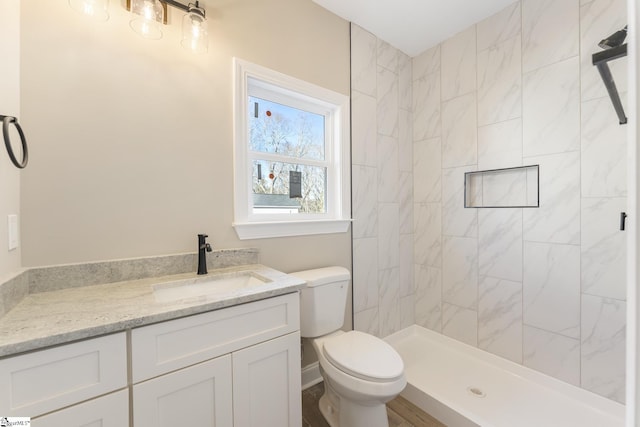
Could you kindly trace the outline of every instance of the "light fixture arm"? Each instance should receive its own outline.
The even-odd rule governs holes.
[[[188,12],[196,13],[200,15],[204,18],[206,14],[205,10],[199,6],[199,0],[194,3],[196,4],[190,3],[187,5],[178,2],[174,0],[160,0],[161,3],[165,3],[168,5],[184,11],[190,13]]]
[[[164,20],[163,22],[166,26],[167,22],[167,16],[166,12],[167,6],[171,6],[186,12],[188,13],[191,12],[196,13],[202,16],[203,18],[206,17],[206,13],[205,9],[199,6],[199,1],[186,5],[174,0],[159,0],[165,9]],[[131,11],[131,0],[126,0],[126,6],[127,10]]]
[[[169,5],[184,11],[187,12],[189,11],[189,6],[178,2],[173,0],[159,0]]]

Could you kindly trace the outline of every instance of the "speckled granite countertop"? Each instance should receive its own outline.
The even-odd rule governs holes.
[[[271,281],[255,287],[240,289],[222,293],[189,297],[184,299],[162,302],[154,292],[154,286],[164,283],[196,278],[195,273],[187,273],[71,288],[29,294],[0,319],[0,357],[7,356],[37,349],[124,330],[135,327],[263,299],[296,291],[304,287],[304,281],[258,264],[209,270],[209,276],[220,274],[235,274],[239,272],[251,272]]]

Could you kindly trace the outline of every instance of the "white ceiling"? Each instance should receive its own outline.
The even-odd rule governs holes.
[[[411,56],[415,56],[474,24],[492,15],[518,0],[312,0],[316,3],[341,17],[358,25]]]

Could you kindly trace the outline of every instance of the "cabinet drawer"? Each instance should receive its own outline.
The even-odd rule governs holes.
[[[223,354],[295,331],[299,329],[299,297],[298,292],[240,305],[179,319],[139,328],[132,331],[132,378],[134,383],[216,357]]]
[[[0,360],[0,415],[32,417],[113,391],[127,386],[126,333],[119,333],[106,336],[12,357]]]
[[[33,419],[31,422],[31,427],[88,427],[92,426],[109,427],[125,427],[129,425],[129,394],[126,389],[79,404],[70,407],[44,416]]]

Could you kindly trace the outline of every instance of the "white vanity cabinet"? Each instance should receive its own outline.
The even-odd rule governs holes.
[[[31,420],[31,427],[125,427],[129,425],[129,394],[127,389],[119,391],[84,402]]]
[[[96,425],[120,427],[128,423],[129,404],[127,393],[127,368],[126,335],[123,332],[6,358],[0,361],[0,416],[31,417],[34,426],[75,426]]]
[[[232,396],[230,392],[232,386],[231,369],[231,355],[226,355],[189,367],[134,385],[134,427],[158,427],[197,426],[220,427],[233,425],[232,402]]]
[[[269,426],[298,427],[302,424],[301,402],[300,336],[297,332],[237,351],[232,354],[233,364],[233,401],[234,427],[264,427]]]
[[[301,423],[299,297],[297,292],[280,296],[134,329],[131,338],[131,353],[133,392],[133,427],[166,427],[180,425],[234,427],[299,427]]]

